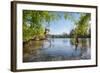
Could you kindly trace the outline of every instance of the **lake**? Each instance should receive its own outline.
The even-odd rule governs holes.
[[[91,49],[90,45],[91,47],[91,42],[90,38],[79,38],[79,43],[77,48],[75,48],[75,45],[71,43],[71,38],[48,38],[48,40],[36,41],[31,41],[23,45],[23,62],[33,62],[48,61],[55,61],[70,60],[86,60],[91,59]],[[83,43],[81,42],[83,39]]]

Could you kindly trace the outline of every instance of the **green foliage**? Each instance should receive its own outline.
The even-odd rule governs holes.
[[[90,29],[91,31],[89,21],[90,21],[91,15],[88,13],[83,13],[82,15],[81,13],[80,19],[81,20],[77,21],[75,29],[72,30],[70,34],[71,35],[75,37],[73,38],[71,38],[70,42],[71,40],[71,44],[75,45],[77,42],[76,43],[76,38],[79,38],[84,37],[84,38],[88,36],[90,36]],[[84,45],[84,39],[82,39],[80,43],[83,43]]]
[[[45,29],[44,25],[45,26],[48,27],[50,24],[50,22],[58,19],[58,15],[54,12],[50,13],[52,12],[45,11],[41,11],[27,10],[23,10],[23,40],[26,41],[30,39],[33,39],[37,37],[40,38],[46,36],[44,35]],[[46,23],[46,25],[43,24]]]
[[[75,22],[75,27],[76,25],[75,29],[72,30],[70,34],[70,35],[75,36],[81,35],[84,36],[88,34],[87,29],[88,31],[90,18],[91,15],[88,13],[81,13],[81,14],[80,18],[77,22],[76,19],[73,14],[76,14],[72,12],[73,13],[69,12],[64,12],[64,13],[63,15],[58,12],[52,11],[53,12],[47,11],[43,11],[29,10],[23,10],[23,41],[28,41],[30,39],[34,39],[36,38],[41,39],[45,37],[44,31],[45,33],[45,28],[50,26],[50,22],[52,21],[56,21],[60,19],[62,17],[63,17],[68,20],[70,20],[74,22]]]
[[[84,36],[88,34],[89,33],[90,25],[89,23],[91,15],[88,13],[84,14],[83,13],[80,17],[80,19],[81,20],[77,21],[76,26],[74,30],[74,35],[76,36],[81,35],[79,36]]]

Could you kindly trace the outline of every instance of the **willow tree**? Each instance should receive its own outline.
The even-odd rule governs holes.
[[[89,32],[90,27],[90,23],[89,23],[91,19],[91,15],[88,13],[83,13],[83,15],[82,13],[78,22],[77,22],[75,26],[76,26],[75,29],[75,36],[81,36],[85,37]]]
[[[23,40],[26,41],[35,37],[43,37],[44,35],[44,31],[45,31],[44,27],[45,28],[44,25],[45,23],[46,25],[45,24],[46,27],[50,25],[49,23],[52,21],[57,20],[58,19],[58,15],[55,13],[47,11],[41,11],[27,10],[23,10]]]
[[[79,38],[85,37],[84,38],[88,36],[86,35],[90,35],[91,31],[90,33],[91,30],[90,25],[91,16],[90,13],[79,13],[81,14],[79,20],[75,22],[75,27],[76,28],[72,29],[71,34],[74,38],[71,38],[71,43],[77,46],[75,47],[77,48],[79,42],[78,39]],[[83,41],[80,42],[83,43]]]

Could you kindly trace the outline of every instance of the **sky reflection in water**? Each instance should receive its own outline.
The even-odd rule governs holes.
[[[71,44],[70,40],[69,38],[65,39],[67,38],[63,39],[65,38],[57,38],[55,39],[51,39],[51,41],[47,41],[48,40],[42,41],[31,41],[24,45],[23,50],[23,62],[32,62],[47,61],[54,61],[69,60],[80,60],[91,59],[91,54],[90,43],[90,39],[88,38],[83,39],[86,41],[84,47],[79,44],[80,45],[76,48],[78,49],[75,49],[75,46]],[[51,42],[51,45],[50,43]]]

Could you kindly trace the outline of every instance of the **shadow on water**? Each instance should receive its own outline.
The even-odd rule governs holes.
[[[53,39],[38,41],[30,41],[27,43],[23,45],[23,62],[32,62],[47,61],[54,61],[69,60],[78,60],[85,59],[89,59],[91,58],[91,54],[89,53],[91,53],[90,44],[90,38],[80,38],[79,40],[79,44],[77,45],[77,49],[75,49],[75,45],[71,39],[69,38],[63,38],[65,39],[61,38],[55,38],[57,39]]]

